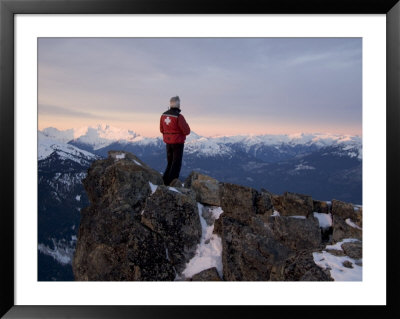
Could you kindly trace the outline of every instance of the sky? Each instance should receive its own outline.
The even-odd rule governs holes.
[[[181,98],[181,110],[192,130],[202,136],[254,134],[324,133],[362,135],[362,38],[38,38],[38,128],[54,127],[62,129],[103,124],[129,129],[145,136],[159,136],[159,121],[161,113],[168,109],[170,97],[177,95]]]

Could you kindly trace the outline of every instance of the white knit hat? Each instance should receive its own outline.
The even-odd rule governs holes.
[[[180,100],[179,96],[173,96],[175,97],[171,97],[170,102],[170,107],[173,108],[180,108]]]

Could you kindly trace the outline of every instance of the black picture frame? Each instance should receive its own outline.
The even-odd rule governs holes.
[[[396,185],[400,179],[398,165],[400,161],[399,147],[400,127],[400,63],[400,5],[399,0],[288,0],[258,1],[254,0],[224,2],[188,0],[59,0],[0,0],[1,47],[0,56],[1,61],[0,92],[0,149],[2,153],[7,152],[7,156],[0,155],[0,179],[1,183],[0,200],[1,221],[0,242],[2,243],[0,277],[0,314],[6,318],[173,318],[216,318],[253,316],[258,317],[290,315],[301,317],[317,316],[351,318],[370,315],[373,317],[388,318],[400,317],[398,301],[399,272],[396,268],[396,260],[399,255],[399,238],[396,234],[399,221],[396,204],[398,193]],[[386,14],[387,28],[387,67],[386,144],[387,150],[386,157],[387,197],[386,210],[387,224],[387,306],[199,306],[23,306],[14,304],[14,185],[15,161],[14,148],[14,14],[61,14],[116,14],[125,13],[146,14],[229,14],[233,13],[246,14],[301,14]]]

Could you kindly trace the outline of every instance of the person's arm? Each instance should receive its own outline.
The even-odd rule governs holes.
[[[180,115],[178,118],[178,126],[184,135],[189,135],[190,133],[190,128],[185,119],[183,115]]]
[[[161,115],[160,120],[160,131],[163,135],[164,133],[163,128],[162,117]]]

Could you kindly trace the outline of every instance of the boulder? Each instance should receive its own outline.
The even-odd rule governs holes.
[[[349,238],[362,239],[362,230],[358,228],[350,226],[344,219],[336,215],[333,215],[333,229],[332,238],[333,242],[338,242],[346,238]]]
[[[282,204],[282,197],[281,195],[271,194],[271,198],[274,210],[280,212],[284,210]]]
[[[165,186],[159,186],[155,192],[147,198],[145,206],[141,216],[141,222],[150,229],[161,236],[165,242],[169,257],[172,263],[179,273],[183,270],[185,265],[194,255],[197,245],[200,242],[202,231],[198,209],[194,196],[190,196],[179,191],[179,188],[173,188]]]
[[[77,243],[72,265],[75,280],[174,280],[175,274],[173,266],[166,256],[165,242],[163,238],[140,223],[140,213],[144,208],[147,197],[153,192],[150,183],[155,185],[162,184],[162,178],[160,174],[146,165],[142,161],[132,154],[125,152],[109,151],[108,158],[93,162],[88,171],[87,177],[83,180],[83,184],[90,200],[90,206],[81,210],[81,219],[78,231]]]
[[[362,207],[357,207],[359,206],[355,207],[354,208],[354,212],[355,216],[354,217],[354,221],[358,226],[362,228]]]
[[[151,281],[174,280],[175,276],[174,268],[165,255],[165,244],[161,237],[134,220],[129,210],[112,213],[108,210],[90,206],[81,211],[81,222],[78,232],[78,239],[72,265],[75,280],[80,281],[94,280],[99,281],[141,281],[146,280]]]
[[[258,192],[252,188],[234,184],[228,183],[223,183],[223,185],[221,188],[221,206],[225,216],[228,216],[242,223],[248,223],[251,219],[251,217],[255,215],[257,211],[255,203],[258,196]]]
[[[323,269],[316,265],[313,258],[312,251],[308,250],[301,250],[303,251],[298,251],[295,255],[291,256],[281,264],[274,267],[272,273],[270,281],[332,281],[329,271]]]
[[[356,220],[357,216],[355,212],[353,204],[344,202],[334,199],[332,201],[332,206],[331,211],[332,209],[332,215],[334,215],[340,217],[345,220],[345,219],[349,218],[353,220]]]
[[[358,241],[354,242],[347,242],[342,244],[341,247],[343,250],[344,254],[351,258],[356,259],[361,259],[362,257],[362,243],[361,241]]]
[[[199,273],[193,276],[190,280],[193,281],[221,281],[221,279],[216,268],[214,267],[202,271]]]
[[[316,249],[320,247],[322,239],[318,221],[312,214],[307,218],[298,218],[287,216],[269,216],[266,221],[272,232],[272,237],[292,250]]]
[[[313,212],[328,214],[329,212],[329,206],[327,202],[323,201],[313,200]]]
[[[139,213],[142,209],[146,198],[151,192],[150,182],[155,185],[162,185],[163,181],[161,175],[156,171],[149,167],[133,154],[126,152],[108,151],[109,155],[107,159],[99,160],[95,161],[88,170],[87,176],[82,182],[91,203],[97,206],[103,206],[116,211],[124,207],[128,208],[134,213]]]
[[[193,171],[187,178],[184,183],[184,187],[190,188],[194,190],[196,194],[196,200],[203,204],[216,206],[220,206],[220,183],[215,179],[209,176]]]
[[[217,221],[220,225],[217,231],[221,232],[221,237],[223,249],[222,255],[223,271],[223,279],[229,281],[265,281],[270,279],[271,271],[273,266],[282,262],[287,259],[290,252],[288,248],[273,238],[265,236],[265,235],[255,231],[250,226],[243,224],[237,220],[225,215],[225,212]],[[268,233],[268,228],[265,228],[265,233]]]
[[[307,216],[313,213],[313,201],[311,196],[302,194],[286,192],[282,196],[274,195],[272,198],[273,205],[275,210],[279,212],[281,216]]]
[[[318,222],[311,214],[308,219],[303,219],[284,216],[263,216],[257,215],[252,217],[249,226],[243,225],[231,218],[222,216],[217,222],[218,226],[217,230],[221,235],[223,246],[223,266],[224,280],[271,280],[294,281],[300,280],[313,281],[324,281],[331,280],[329,273],[316,265],[313,259],[312,251],[321,248],[321,235]],[[240,267],[235,267],[235,264],[240,264]]]
[[[270,215],[273,213],[274,209],[272,201],[272,194],[266,191],[261,191],[261,193],[256,192],[255,206],[256,204],[256,213],[259,214],[266,215]]]

